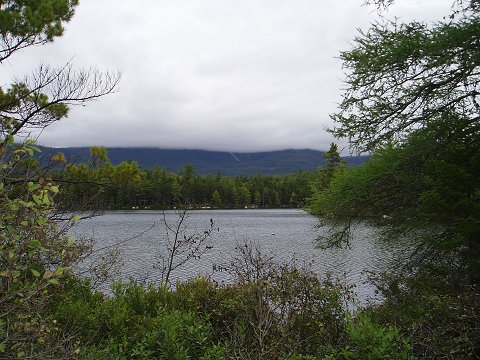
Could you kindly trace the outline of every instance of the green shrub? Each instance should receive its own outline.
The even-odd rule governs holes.
[[[0,358],[11,358],[35,357],[39,354],[57,356],[64,356],[65,349],[62,343],[50,342],[57,332],[57,328],[51,318],[45,316],[45,309],[49,307],[55,293],[61,290],[61,284],[70,267],[78,258],[84,248],[67,235],[68,229],[75,219],[60,224],[54,220],[54,200],[59,190],[47,174],[38,174],[38,165],[32,155],[40,150],[29,141],[22,145],[14,145],[12,136],[8,142],[0,141],[0,327]]]
[[[349,320],[346,327],[346,331],[348,338],[348,345],[339,352],[346,359],[370,360],[383,359],[410,359],[411,347],[408,341],[400,333],[399,329],[393,326],[383,326],[373,323],[371,319],[365,315],[359,314],[355,320]]]
[[[410,281],[403,289],[390,292],[384,303],[378,306],[367,309],[370,317],[380,324],[393,323],[404,332],[410,334],[413,354],[419,357],[444,359],[455,358],[473,358],[480,356],[480,350],[478,340],[480,332],[480,292],[476,286],[455,291],[447,290],[441,292],[436,289],[425,289],[423,278],[417,275],[415,279]]]
[[[88,289],[88,284],[72,278],[65,288],[65,292],[54,313],[65,333],[74,334],[72,341],[80,344],[80,357],[87,359],[129,359],[133,358],[146,359],[184,359],[191,358],[200,359],[208,354],[214,359],[219,357],[223,350],[223,345],[214,339],[211,324],[195,312],[179,309],[172,292],[163,287],[156,288],[151,285],[144,287],[133,282],[114,285],[113,296],[109,298]]]

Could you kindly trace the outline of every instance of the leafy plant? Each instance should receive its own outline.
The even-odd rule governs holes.
[[[30,356],[40,350],[50,336],[56,329],[50,319],[42,316],[42,312],[47,305],[52,294],[60,284],[65,274],[69,272],[70,265],[75,262],[85,248],[66,233],[71,223],[60,224],[51,218],[54,207],[54,199],[59,190],[48,177],[42,177],[34,167],[35,163],[28,161],[38,149],[30,141],[22,145],[15,146],[11,143],[11,151],[5,154],[0,169],[0,345],[0,351],[3,357],[19,357]]]
[[[383,359],[411,359],[411,347],[408,341],[403,337],[398,329],[392,326],[381,326],[373,323],[370,318],[362,314],[358,314],[356,319],[350,319],[346,326],[346,331],[349,344],[339,352],[346,359],[370,360]]]

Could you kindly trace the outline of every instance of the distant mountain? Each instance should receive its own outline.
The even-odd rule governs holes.
[[[193,164],[198,174],[215,174],[219,171],[221,175],[229,176],[240,175],[249,176],[259,174],[267,175],[284,174],[302,171],[312,171],[325,164],[323,152],[309,149],[297,150],[283,150],[266,152],[246,153],[237,153],[199,150],[177,150],[153,148],[107,148],[109,158],[112,164],[116,165],[124,161],[132,160],[136,162],[143,168],[151,169],[156,166],[160,166],[171,172],[178,173],[186,164]],[[68,162],[85,163],[89,162],[89,148],[43,148],[42,158],[46,158],[58,152],[64,153]],[[348,165],[354,166],[362,163],[369,157],[365,156],[343,157]]]

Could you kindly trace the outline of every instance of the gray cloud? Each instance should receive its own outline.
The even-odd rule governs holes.
[[[332,125],[328,114],[334,111],[340,96],[342,73],[338,51],[348,49],[357,28],[366,28],[376,15],[371,8],[361,6],[361,0],[330,1],[308,0],[144,0],[136,2],[113,0],[82,0],[75,17],[67,27],[66,35],[51,45],[25,51],[2,66],[0,84],[5,86],[15,74],[28,73],[39,61],[59,66],[70,60],[78,67],[94,65],[102,69],[121,69],[123,76],[118,92],[85,107],[74,108],[68,118],[44,130],[40,138],[41,144],[58,146],[142,146],[172,148],[190,148],[235,151],[257,151],[290,148],[326,149],[334,139],[324,130]],[[400,16],[406,19],[437,19],[448,12],[450,0],[398,0],[387,16]],[[344,147],[346,141],[336,140]]]

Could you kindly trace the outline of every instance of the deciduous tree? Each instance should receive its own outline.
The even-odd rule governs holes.
[[[76,221],[76,216],[61,224],[54,220],[56,195],[59,190],[48,174],[40,169],[32,155],[40,150],[31,141],[20,136],[27,136],[33,128],[43,128],[67,116],[70,105],[77,105],[96,99],[113,91],[120,80],[119,74],[101,73],[94,69],[75,71],[70,63],[57,69],[42,64],[31,75],[15,81],[7,88],[0,88],[0,358],[44,358],[73,357],[60,341],[56,341],[54,346],[47,340],[55,336],[55,327],[51,320],[43,317],[43,311],[49,300],[51,294],[69,271],[69,267],[77,260],[82,249],[67,233],[69,225]],[[73,16],[78,0],[49,0],[39,1],[8,0],[0,2],[0,67],[6,59],[12,60],[22,49],[52,41],[63,33],[63,27]],[[18,143],[21,138],[25,144]]]

